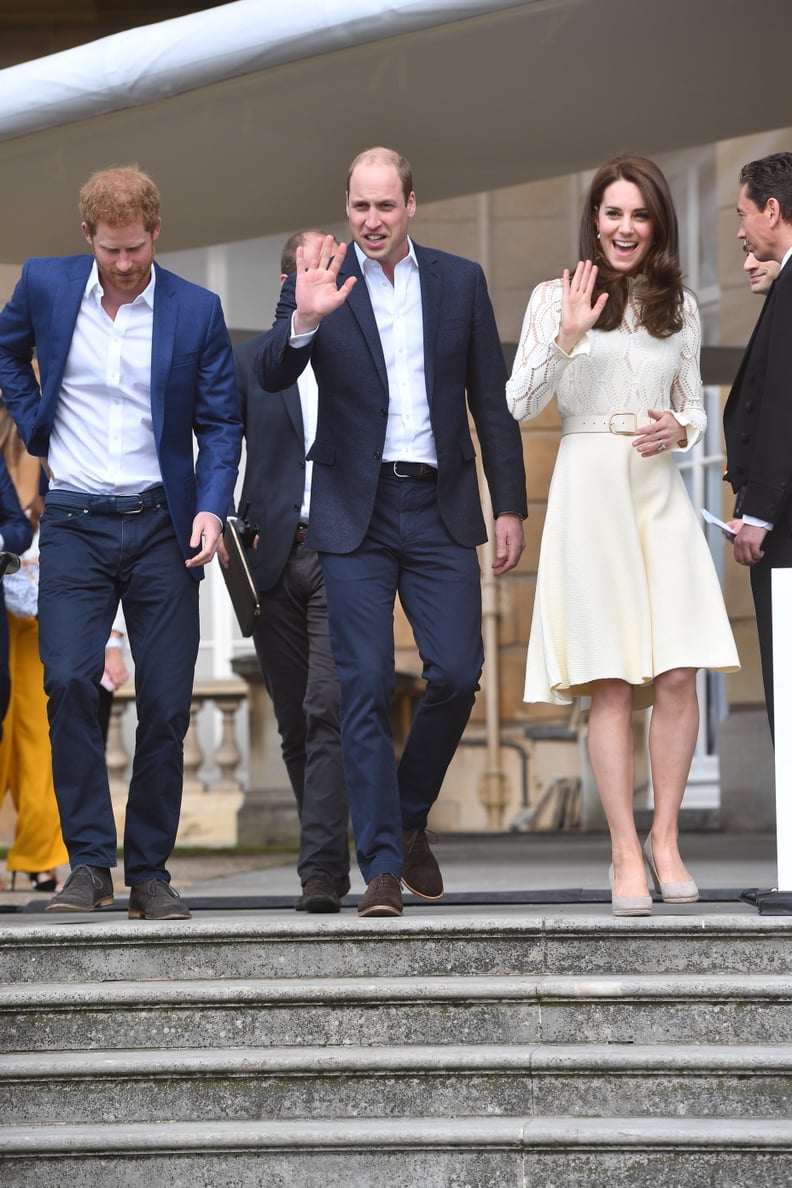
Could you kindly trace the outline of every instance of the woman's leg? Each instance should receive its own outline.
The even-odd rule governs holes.
[[[655,677],[655,699],[649,731],[649,745],[654,793],[654,814],[651,835],[652,851],[659,878],[666,883],[684,882],[690,878],[678,851],[678,817],[690,769],[698,732],[699,712],[696,688],[696,669],[676,668]]]
[[[647,874],[635,825],[633,809],[634,785],[634,767],[632,733],[632,686],[621,680],[604,680],[593,683],[588,729],[588,745],[590,760],[610,832],[614,873],[614,897],[648,896]]]

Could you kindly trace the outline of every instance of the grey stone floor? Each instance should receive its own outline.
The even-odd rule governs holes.
[[[440,836],[434,848],[443,872],[447,893],[491,892],[495,901],[515,892],[582,891],[606,892],[609,848],[606,834],[548,833]],[[200,854],[174,854],[169,867],[175,885],[189,897],[293,897],[299,893],[295,854],[216,853],[210,850]],[[776,838],[767,834],[728,835],[716,832],[685,833],[681,847],[687,864],[702,890],[719,891],[776,886]],[[48,896],[33,894],[23,880],[17,879],[17,891],[0,890],[0,911],[35,903],[42,907]],[[364,883],[353,862],[352,895],[363,893]],[[119,868],[114,879],[119,896],[124,893],[122,872]],[[447,902],[437,910],[466,910]],[[740,905],[738,910],[756,911]],[[4,871],[0,878],[9,885]]]
[[[608,836],[601,834],[552,833],[440,836],[433,848],[442,869],[447,892],[484,891],[499,892],[571,889],[606,890],[609,859]],[[701,888],[715,889],[776,886],[775,838],[769,835],[727,835],[709,832],[684,835],[681,848],[687,863]],[[210,879],[202,879],[199,860],[192,862],[183,885],[200,894],[285,895],[299,891],[294,856],[282,855],[278,865],[217,873]],[[356,868],[352,873],[352,894],[362,893],[365,884]],[[177,879],[176,858],[172,875]]]

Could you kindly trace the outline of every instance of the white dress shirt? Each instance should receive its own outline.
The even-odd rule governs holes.
[[[425,378],[422,300],[419,269],[412,241],[408,239],[408,253],[395,267],[393,285],[386,277],[379,262],[369,259],[355,243],[355,249],[372,305],[385,361],[389,388],[388,417],[382,460],[421,462],[437,467],[437,455],[431,424]],[[290,336],[290,344],[295,347],[305,346],[317,331]]]
[[[50,488],[100,493],[135,494],[162,481],[153,430],[151,406],[151,364],[155,270],[145,290],[131,303],[121,305],[114,320],[110,318],[101,305],[103,291],[95,261],[85,288],[72,339],[50,437],[48,462],[51,473]]]
[[[393,285],[388,279],[378,261],[369,259],[355,243],[355,249],[371,300],[385,361],[389,387],[388,417],[383,455],[383,460],[421,462],[437,467],[436,449],[431,424],[425,378],[422,300],[419,269],[412,242],[408,239],[409,253],[395,265]]]
[[[302,414],[304,437],[304,446],[306,456],[315,439],[318,413],[318,387],[313,368],[309,364],[298,378],[298,387]],[[301,520],[309,519],[313,463],[306,458],[305,481],[301,512]]]

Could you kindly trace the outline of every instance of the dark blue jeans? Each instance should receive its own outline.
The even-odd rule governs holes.
[[[183,777],[183,741],[187,730],[199,638],[198,583],[185,567],[165,502],[133,514],[97,514],[75,505],[74,497],[51,491],[40,525],[39,647],[45,673],[55,789],[71,865],[115,866],[117,843],[101,729],[97,718],[98,686],[103,671],[105,646],[119,600],[123,606],[130,649],[134,660],[138,728],[126,810],[124,856],[127,884],[134,885],[152,878],[170,879],[165,866],[174,846],[179,819]]]
[[[435,484],[431,482],[381,478],[370,527],[360,547],[350,554],[320,554],[325,577],[331,638],[341,685],[341,718],[344,764],[359,867],[367,883],[381,872],[402,876],[402,829],[423,828],[470,715],[482,668],[480,575],[476,550],[458,545],[448,534],[438,510]],[[428,686],[417,711],[397,767],[391,731],[391,707],[395,678],[393,611],[397,592],[414,634]]]

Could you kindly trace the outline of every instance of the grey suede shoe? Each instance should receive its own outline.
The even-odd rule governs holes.
[[[168,920],[187,919],[191,917],[191,912],[172,886],[163,880],[153,879],[134,886],[130,889],[128,914],[129,918],[156,920]]]
[[[44,909],[49,912],[89,912],[98,907],[110,906],[113,902],[113,886],[109,868],[98,868],[81,864],[73,870],[66,880],[61,891],[53,897]]]

